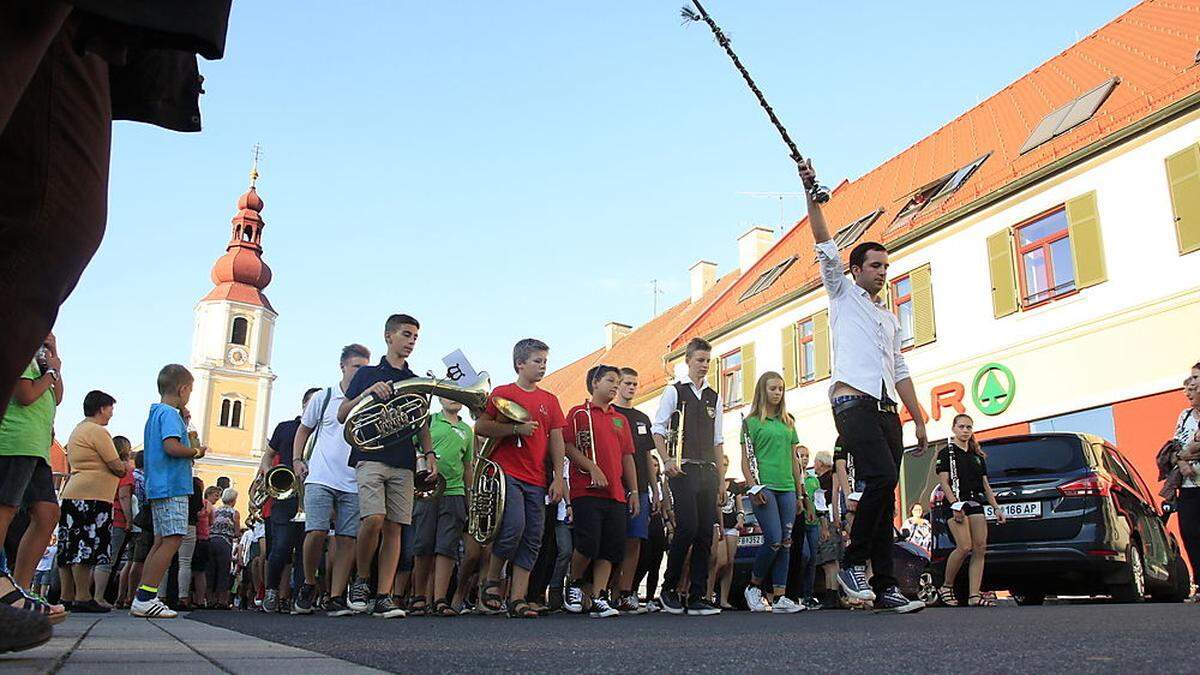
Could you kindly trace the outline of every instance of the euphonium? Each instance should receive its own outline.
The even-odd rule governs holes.
[[[499,464],[489,458],[501,439],[489,438],[479,453],[473,467],[473,477],[468,506],[468,533],[479,543],[485,545],[494,539],[499,530],[505,505],[506,493],[505,473]],[[498,411],[497,419],[515,423],[524,423],[530,421],[531,415],[526,409],[511,400],[494,396],[492,400]]]
[[[388,441],[407,431],[416,430],[429,416],[432,396],[438,396],[460,402],[474,414],[483,410],[487,403],[488,377],[486,372],[480,374],[480,381],[471,387],[463,388],[443,379],[428,377],[403,380],[392,384],[392,397],[386,401],[380,401],[373,395],[365,397],[353,407],[347,416],[344,427],[344,439],[355,449],[366,452],[381,451]]]

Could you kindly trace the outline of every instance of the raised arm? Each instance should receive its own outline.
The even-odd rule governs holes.
[[[813,200],[811,193],[806,190],[806,199],[810,226],[814,235],[814,241],[818,244],[832,239],[820,205]],[[816,181],[816,176],[811,164],[811,160],[805,160],[800,172],[802,179],[807,187]]]

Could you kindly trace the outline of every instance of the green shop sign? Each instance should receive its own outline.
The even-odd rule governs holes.
[[[971,391],[972,398],[979,411],[985,415],[994,416],[1001,414],[1007,410],[1015,398],[1016,390],[1016,380],[1011,370],[1002,364],[993,362],[985,365],[979,369],[972,382]]]

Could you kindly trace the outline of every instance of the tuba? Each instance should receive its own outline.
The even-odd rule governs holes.
[[[467,531],[480,545],[485,545],[494,539],[499,530],[505,505],[506,493],[505,473],[499,464],[489,458],[501,439],[489,438],[479,453],[473,467],[473,479],[469,497]],[[495,397],[491,400],[498,410],[497,419],[518,423],[528,422],[532,417],[526,409],[509,399]]]
[[[488,375],[480,372],[480,381],[471,387],[460,387],[447,380],[433,377],[407,379],[392,384],[392,397],[386,401],[379,401],[374,395],[366,396],[353,407],[347,416],[344,427],[344,438],[350,446],[362,452],[375,452],[383,449],[387,442],[404,433],[413,431],[426,421],[430,415],[430,405],[433,396],[444,397],[461,403],[474,414],[483,410],[487,403]]]

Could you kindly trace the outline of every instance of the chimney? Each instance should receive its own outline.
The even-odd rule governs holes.
[[[689,268],[690,274],[691,302],[694,303],[700,300],[716,283],[716,263],[708,261],[701,260]]]
[[[744,274],[768,251],[773,244],[774,234],[772,230],[761,226],[754,226],[737,238],[740,272]]]
[[[611,350],[616,343],[631,333],[632,327],[628,325],[612,321],[605,323],[605,338],[606,350]]]

